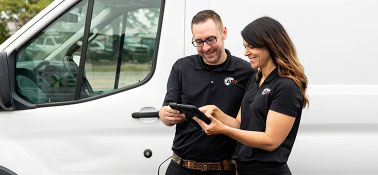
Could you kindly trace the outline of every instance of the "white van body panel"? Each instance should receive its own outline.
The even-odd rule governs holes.
[[[190,28],[192,16],[202,9],[212,9],[219,13],[229,32],[224,46],[233,54],[247,60],[244,53],[240,31],[250,22],[262,16],[269,16],[278,20],[285,28],[297,49],[298,56],[304,67],[310,84],[307,91],[310,102],[310,107],[304,109],[296,141],[288,162],[293,174],[377,174],[378,152],[378,117],[377,106],[378,88],[377,69],[378,61],[376,51],[378,47],[377,1],[367,0],[360,1],[320,0],[303,1],[299,0],[268,0],[264,1],[244,0],[166,0],[156,67],[153,77],[145,84],[136,88],[102,98],[82,103],[17,111],[0,111],[0,165],[9,169],[20,175],[27,175],[132,174],[145,175],[156,174],[160,164],[172,154],[171,149],[175,127],[165,127],[159,119],[132,119],[131,112],[158,110],[162,104],[166,90],[166,84],[172,65],[178,58],[197,53],[191,42],[192,34]],[[9,54],[21,47],[43,28],[77,1],[73,0],[56,0],[0,46],[0,50]],[[151,149],[154,155],[150,158],[145,158],[142,153],[146,149]],[[168,161],[160,168],[160,174],[164,174]]]
[[[288,162],[293,174],[378,174],[376,166],[378,159],[378,113],[376,109],[378,105],[378,83],[376,68],[378,61],[375,51],[378,45],[378,25],[374,22],[378,17],[376,9],[378,2],[374,1],[305,1],[295,0],[281,1],[277,0],[259,1],[247,1],[237,0],[232,2],[225,0],[212,1],[209,8],[219,12],[228,28],[229,32],[227,47],[231,45],[232,53],[243,58],[244,49],[242,45],[240,32],[246,24],[261,16],[269,16],[276,19],[283,24],[297,49],[298,56],[305,69],[309,84],[307,92],[310,102],[309,108],[304,109],[299,130],[294,147]],[[240,12],[233,15],[226,15],[233,12]]]

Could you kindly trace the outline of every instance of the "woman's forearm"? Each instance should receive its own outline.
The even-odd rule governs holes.
[[[228,136],[247,146],[265,150],[268,151],[272,151],[276,149],[280,144],[273,141],[274,140],[268,136],[265,132],[251,131],[242,130],[235,128],[230,127],[226,127],[223,132],[223,134]]]

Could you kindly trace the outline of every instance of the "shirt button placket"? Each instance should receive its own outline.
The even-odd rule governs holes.
[[[215,89],[214,82],[214,73],[212,70],[211,72],[209,89],[208,98],[211,102],[214,97],[215,96],[211,94],[214,94]]]
[[[212,70],[211,74],[211,78],[210,82],[213,86],[214,82],[214,72]]]

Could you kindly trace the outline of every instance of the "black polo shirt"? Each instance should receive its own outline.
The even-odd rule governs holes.
[[[301,107],[303,98],[300,89],[294,81],[288,78],[279,77],[277,68],[271,72],[260,87],[258,85],[262,76],[261,71],[258,76],[252,76],[248,84],[241,106],[241,122],[240,129],[251,131],[259,131],[264,132],[266,127],[266,121],[269,109],[295,118],[294,124],[288,136],[278,148],[271,152],[260,149],[254,148],[238,143],[233,158],[239,161],[255,161],[268,162],[283,163],[287,161],[296,137],[299,125],[302,111],[302,107]]]
[[[216,105],[227,114],[231,116],[236,117],[239,109],[246,85],[253,72],[250,64],[246,61],[231,55],[226,49],[227,59],[223,64],[216,66],[210,66],[205,64],[202,58],[198,54],[185,57],[178,60],[173,66],[168,80],[167,91],[163,105],[167,105],[171,102],[194,105],[198,107],[206,105]],[[187,120],[176,125],[176,131],[172,149],[174,153],[183,158],[198,161],[214,161],[227,159],[231,159],[236,143],[235,141],[228,137],[223,135],[215,135],[209,136],[191,122]]]

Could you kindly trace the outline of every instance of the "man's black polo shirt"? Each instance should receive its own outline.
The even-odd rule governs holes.
[[[232,56],[228,50],[226,50],[227,56],[227,60],[219,66],[207,66],[199,55],[192,55],[179,59],[173,66],[168,80],[167,91],[163,105],[167,105],[171,102],[194,105],[198,107],[206,105],[216,105],[227,114],[231,116],[236,117],[243,97],[246,85],[253,72],[250,64],[246,61],[236,57]],[[209,136],[199,128],[189,121],[185,121],[180,123],[176,124],[176,131],[172,150],[182,158],[197,161],[215,161],[227,159],[231,159],[236,143],[235,141],[228,137],[223,135],[215,135]]]
[[[240,129],[244,130],[265,132],[266,125],[266,121],[269,110],[272,110],[296,118],[293,126],[289,134],[282,144],[278,148],[271,152],[260,149],[254,148],[238,143],[233,158],[239,161],[255,161],[268,162],[283,163],[287,161],[295,140],[300,122],[302,110],[302,102],[303,98],[300,89],[294,81],[288,78],[279,77],[277,68],[271,72],[260,87],[258,85],[262,76],[261,71],[257,78],[253,75],[247,85],[247,89],[244,96],[241,107],[241,122]]]

